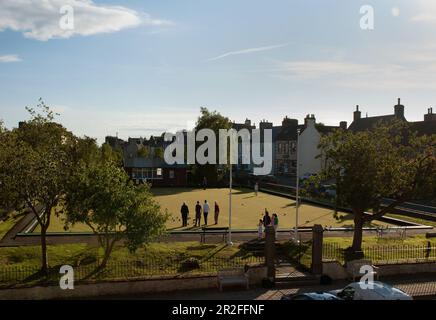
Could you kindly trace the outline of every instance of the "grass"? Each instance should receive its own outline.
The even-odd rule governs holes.
[[[74,267],[76,280],[98,281],[103,280],[122,280],[167,275],[173,276],[177,274],[182,275],[201,274],[214,272],[225,267],[236,266],[242,266],[247,263],[254,262],[260,262],[262,258],[257,258],[243,248],[239,248],[238,243],[231,247],[220,244],[200,244],[196,242],[161,242],[151,244],[132,253],[123,247],[116,247],[112,254],[108,265],[103,271],[95,273],[98,261],[102,256],[101,250],[97,247],[80,244],[48,245],[48,254],[51,271],[50,280],[55,281],[59,279],[59,269],[61,265],[70,265]],[[40,246],[23,246],[15,247],[0,248],[0,284],[4,286],[18,284],[31,286],[43,281],[48,282],[37,273],[40,266]],[[199,263],[198,268],[185,268],[186,261],[193,258]]]
[[[427,239],[425,237],[423,234],[411,235],[404,238],[379,238],[375,236],[367,236],[363,237],[362,246],[370,246],[383,245],[387,246],[400,245],[408,245],[413,246],[426,245],[428,240],[430,240],[433,245],[436,245],[436,239]],[[344,249],[352,245],[352,237],[325,237],[323,242],[329,244],[333,243],[338,244],[340,248]]]
[[[152,190],[155,196],[156,201],[161,205],[162,210],[166,210],[170,213],[170,217],[167,223],[167,230],[174,230],[193,229],[193,222],[196,201],[200,201],[201,205],[207,199],[211,208],[208,219],[209,225],[214,224],[213,213],[214,202],[217,201],[220,207],[220,213],[218,226],[228,226],[228,206],[229,200],[228,189],[223,188],[209,189],[205,190],[201,189],[179,188],[157,188]],[[270,214],[277,213],[279,218],[279,228],[293,228],[295,225],[295,201],[287,198],[260,192],[257,197],[251,189],[234,189],[232,199],[232,227],[236,229],[257,229],[258,220],[263,217],[264,209],[267,208]],[[349,227],[353,225],[352,214],[341,212],[338,213],[338,219],[333,218],[334,210],[306,204],[300,205],[299,218],[299,227],[305,227],[320,224],[326,227]],[[181,228],[181,219],[180,208],[183,202],[186,202],[190,211],[189,224],[187,228]],[[65,232],[62,217],[54,217],[49,228],[49,232]],[[68,231],[91,231],[86,225],[81,224],[77,224]],[[370,225],[381,226],[386,226],[390,224],[375,221]],[[34,230],[39,233],[39,226]]]
[[[436,227],[436,221],[433,221],[409,216],[397,214],[388,214],[385,216],[403,220],[424,225]]]
[[[25,215],[25,213],[13,212],[13,213],[9,215],[6,219],[7,220],[0,220],[0,241],[12,227]]]

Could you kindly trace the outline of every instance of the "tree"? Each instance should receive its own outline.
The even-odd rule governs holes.
[[[434,197],[436,193],[436,136],[419,136],[410,130],[407,124],[396,122],[388,124],[380,124],[372,131],[354,133],[349,131],[339,130],[321,139],[320,147],[326,159],[326,168],[315,178],[318,183],[332,178],[336,180],[338,202],[351,208],[354,215],[354,234],[352,248],[352,252],[361,251],[362,243],[362,229],[365,223],[378,219],[402,203],[415,199],[426,199]],[[395,200],[387,206],[382,205],[384,198],[389,198]],[[366,214],[366,210],[372,210],[372,214]]]
[[[104,253],[100,268],[104,268],[116,243],[123,240],[130,251],[134,251],[140,246],[165,232],[165,225],[168,215],[161,213],[159,205],[154,201],[148,185],[134,186],[123,169],[119,167],[111,161],[89,166],[82,166],[71,180],[65,201],[66,205],[67,227],[79,223],[86,223],[97,236]]]
[[[139,148],[137,152],[137,156],[140,157],[146,158],[148,156],[148,152],[146,148],[144,147],[140,148]]]
[[[229,129],[233,126],[229,118],[222,116],[219,112],[215,111],[209,111],[206,107],[201,107],[200,111],[201,113],[197,120],[195,129],[198,133],[198,131],[205,128],[213,130],[217,138],[217,149],[218,151],[219,135],[219,129]],[[214,164],[206,164],[204,165],[195,165],[193,169],[194,176],[198,182],[202,181],[205,176],[209,183],[213,185],[221,179],[218,175],[218,165]]]
[[[46,234],[50,224],[52,214],[59,212],[68,179],[73,170],[73,151],[71,147],[76,138],[61,125],[53,122],[54,114],[40,98],[38,108],[42,110],[42,114],[37,113],[34,109],[26,108],[31,116],[31,120],[20,123],[19,127],[10,131],[4,131],[0,136],[0,193],[3,200],[16,209],[28,208],[34,215],[41,229],[41,272],[46,274],[48,270],[48,264]]]

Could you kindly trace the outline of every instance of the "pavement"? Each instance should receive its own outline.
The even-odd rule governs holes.
[[[279,300],[284,295],[311,292],[327,291],[344,288],[349,282],[343,281],[337,281],[330,285],[293,286],[290,282],[288,286],[278,288],[266,289],[257,287],[249,290],[245,290],[225,289],[222,293],[217,289],[176,291],[172,292],[118,296],[102,297],[99,299],[110,299],[149,300]],[[436,299],[436,274],[414,276],[412,280],[410,277],[398,277],[382,279],[382,281],[394,286],[406,292],[417,300],[424,299],[428,299],[432,300]]]

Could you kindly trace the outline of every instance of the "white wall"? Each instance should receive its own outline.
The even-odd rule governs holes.
[[[311,119],[307,119],[307,126],[304,130],[300,135],[299,140],[299,151],[298,149],[299,157],[299,175],[300,177],[306,173],[317,173],[321,171],[322,167],[322,159],[317,157],[320,153],[318,146],[321,138],[321,134],[317,130],[315,127],[315,121]]]

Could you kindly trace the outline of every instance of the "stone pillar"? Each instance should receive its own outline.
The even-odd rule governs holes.
[[[314,225],[314,226],[312,230],[312,238],[313,242],[312,245],[312,261],[311,270],[313,274],[318,274],[316,275],[322,274],[323,270],[322,266],[322,262],[323,240],[323,227],[320,225]]]
[[[274,282],[275,278],[275,260],[276,256],[275,239],[275,232],[273,227],[272,226],[268,226],[265,230],[265,260],[267,268],[267,277]]]

